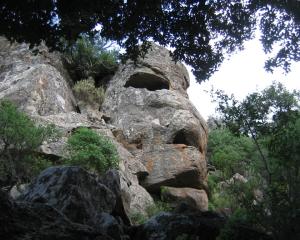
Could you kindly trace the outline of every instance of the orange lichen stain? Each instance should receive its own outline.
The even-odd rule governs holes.
[[[154,164],[154,161],[151,159],[147,159],[146,162],[146,167],[145,165],[146,169],[150,172],[152,172]]]
[[[184,151],[185,148],[187,148],[187,145],[183,144],[174,144],[175,148],[180,151]]]

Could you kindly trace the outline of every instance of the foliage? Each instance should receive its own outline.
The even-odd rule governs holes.
[[[243,175],[250,171],[251,165],[257,158],[256,148],[253,142],[249,137],[243,136],[236,136],[230,132],[227,128],[221,128],[210,131],[209,136],[208,144],[209,160],[215,167],[221,171],[223,180],[228,179],[234,175],[235,173],[239,173]]]
[[[236,240],[245,238],[245,236],[240,236],[239,234],[238,227],[240,227],[243,225],[249,224],[250,219],[248,218],[247,211],[246,213],[244,209],[238,209],[238,210],[234,212],[234,213],[231,217],[228,222],[225,226],[221,231],[220,235],[218,236],[217,240]],[[249,239],[251,238],[246,238]]]
[[[258,27],[262,33],[261,40],[266,53],[271,52],[275,46],[280,46],[277,53],[266,62],[266,69],[271,70],[279,66],[288,71],[292,61],[299,61],[300,57],[300,17],[300,2],[295,0],[280,0],[276,1],[262,0],[245,1],[237,0],[225,0],[221,1],[209,0],[205,1],[191,0],[185,0],[169,1],[165,0],[143,1],[116,1],[112,0],[102,1],[73,1],[71,5],[68,1],[58,0],[28,0],[20,2],[19,0],[1,0],[0,17],[2,21],[0,29],[0,34],[19,41],[27,41],[33,44],[39,43],[41,39],[45,40],[47,45],[58,49],[61,37],[75,41],[82,33],[92,33],[96,25],[101,26],[101,36],[111,40],[115,40],[121,47],[125,48],[129,57],[136,58],[139,52],[138,43],[152,40],[162,45],[174,48],[174,58],[185,62],[194,68],[194,73],[199,82],[208,78],[218,67],[223,60],[226,53],[230,53],[242,48],[245,41],[251,39]]]
[[[74,44],[66,44],[64,51],[64,55],[67,65],[69,71],[74,81],[78,81],[83,79],[92,78],[97,81],[97,85],[101,85],[105,84],[103,78],[108,75],[112,74],[116,71],[118,64],[118,54],[116,50],[109,50],[109,44],[103,39],[98,35],[91,37],[83,35],[78,38]]]
[[[34,151],[41,145],[44,140],[57,137],[58,134],[53,125],[43,126],[36,126],[32,120],[24,113],[20,112],[14,104],[7,100],[2,100],[0,104],[0,159],[1,177],[3,182],[9,186],[21,181],[27,181],[35,174],[49,164],[46,160],[37,157],[37,155]]]
[[[143,214],[139,212],[135,212],[135,213],[130,214],[130,216],[129,216],[131,221],[134,225],[138,225],[143,224],[148,220],[147,216],[146,216]]]
[[[218,105],[217,110],[221,115],[221,119],[223,123],[230,131],[236,135],[243,134],[247,136],[251,135],[258,137],[272,133],[276,128],[280,128],[282,123],[286,122],[291,114],[292,114],[299,109],[300,92],[295,90],[290,92],[280,83],[274,82],[271,86],[260,92],[255,92],[248,95],[243,101],[239,102],[233,95],[229,96],[222,91],[218,90],[214,92],[212,90],[212,96],[214,100]]]
[[[218,110],[221,112],[224,126],[231,132],[231,140],[224,138],[222,130],[213,130],[212,133],[220,135],[218,137],[212,136],[212,143],[217,139],[225,139],[231,146],[234,138],[247,139],[251,137],[260,156],[253,158],[249,164],[250,170],[246,168],[246,174],[249,181],[245,184],[234,184],[230,188],[220,189],[218,183],[215,183],[215,179],[208,181],[213,188],[213,204],[219,205],[224,203],[218,203],[218,198],[221,194],[225,194],[228,201],[225,204],[233,206],[237,209],[243,211],[247,218],[248,223],[257,228],[270,232],[275,239],[283,239],[288,236],[298,240],[300,234],[298,227],[300,220],[300,197],[299,193],[300,181],[300,134],[300,119],[299,92],[289,92],[281,84],[274,84],[261,92],[250,94],[241,102],[218,91],[219,105]],[[226,161],[226,155],[221,157],[231,166],[225,166],[225,169],[234,167],[234,162]],[[235,156],[235,149],[228,148],[229,154]],[[210,145],[218,151],[218,147],[222,147],[222,145]],[[257,190],[263,194],[259,197],[254,194]],[[222,165],[221,164],[220,171],[224,171]],[[210,151],[215,155],[214,149]],[[241,157],[239,161],[244,162]]]
[[[151,217],[156,215],[160,212],[167,212],[171,211],[171,207],[168,203],[161,201],[154,201],[156,202],[152,205],[149,205],[146,209],[146,211],[148,218],[152,218]]]
[[[134,225],[135,224],[141,224],[145,223],[148,219],[156,215],[161,212],[168,212],[172,210],[171,206],[167,203],[162,201],[155,201],[155,203],[150,205],[146,207],[146,214],[145,214],[138,212],[131,214],[130,218]]]
[[[119,160],[116,148],[110,140],[105,137],[98,134],[92,130],[87,128],[81,127],[74,132],[69,138],[67,144],[67,148],[69,153],[69,157],[63,161],[64,163],[70,165],[77,165],[96,172],[100,174],[111,168],[118,168]]]
[[[99,108],[102,104],[105,98],[105,91],[103,87],[101,86],[98,88],[95,87],[95,81],[91,78],[89,78],[76,82],[73,88],[74,93],[77,98],[78,99],[86,104],[93,106],[96,106],[96,108]]]

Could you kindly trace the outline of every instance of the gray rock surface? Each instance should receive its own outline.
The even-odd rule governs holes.
[[[163,200],[173,204],[176,206],[182,203],[185,203],[192,207],[202,211],[207,211],[208,209],[208,197],[205,191],[191,188],[181,188],[167,187],[163,187],[161,192],[161,196]]]
[[[66,79],[66,71],[63,71],[63,67],[61,61],[59,63],[60,56],[54,53],[52,54],[48,53],[46,49],[41,50],[38,54],[34,54],[29,50],[29,46],[25,44],[11,44],[4,38],[0,36],[0,98],[8,98],[17,104],[20,109],[32,115],[47,115],[60,113],[75,110],[74,98]]]
[[[54,141],[44,142],[40,148],[40,151],[45,154],[54,156],[59,157],[66,157],[66,143],[68,138],[77,128],[81,127],[85,127],[90,128],[100,134],[109,138],[113,142],[117,149],[120,159],[120,168],[124,171],[129,171],[131,174],[139,176],[137,177],[148,175],[147,170],[143,164],[139,161],[123,146],[122,142],[118,142],[118,139],[114,136],[113,132],[118,130],[113,126],[106,124],[98,119],[92,119],[86,114],[81,114],[74,112],[70,112],[66,113],[62,113],[53,115],[43,116],[35,116],[34,118],[37,123],[42,124],[54,124],[59,131],[61,136]]]
[[[121,171],[115,170],[109,170],[105,175],[101,177],[102,182],[110,189],[114,192],[117,198],[117,203],[116,210],[117,214],[121,216],[127,223],[131,222],[130,218],[132,214],[138,213],[146,215],[146,208],[155,203],[150,195],[150,194],[133,179],[126,173]]]
[[[160,145],[149,145],[145,146],[139,160],[146,166],[149,174],[141,183],[148,191],[155,192],[159,192],[161,186],[186,187],[190,187],[200,189],[206,189],[206,162],[203,154],[202,154],[194,147],[181,144],[164,144]]]
[[[200,188],[206,186],[206,171],[205,156],[207,141],[207,128],[206,123],[187,97],[186,90],[189,84],[188,73],[183,65],[172,61],[168,50],[153,44],[151,49],[143,59],[139,59],[136,65],[129,61],[120,67],[118,71],[109,83],[102,111],[111,117],[109,122],[123,131],[121,138],[124,147],[145,165],[149,175],[144,175],[142,182],[148,189],[157,191],[162,184],[173,186],[193,187]],[[180,151],[180,144],[189,148],[182,147]]]
[[[52,167],[45,170],[30,184],[18,199],[18,200],[32,203],[41,203],[49,205],[53,207],[65,215],[74,222],[90,225],[93,225],[97,223],[96,217],[97,213],[104,212],[110,213],[114,210],[116,201],[115,196],[111,190],[110,190],[104,185],[97,181],[95,177],[90,174],[86,171],[79,167],[62,167]]]
[[[9,198],[7,194],[0,190],[0,239],[19,240],[54,240],[52,239],[59,240],[113,240],[110,236],[104,234],[102,229],[97,229],[90,226],[72,222],[64,215],[49,205],[36,203],[25,203],[15,202]]]

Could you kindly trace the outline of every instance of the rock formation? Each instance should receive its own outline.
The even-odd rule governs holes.
[[[110,170],[100,177],[96,177],[77,167],[55,167],[47,169],[21,193],[18,204],[3,195],[4,201],[0,207],[5,208],[4,203],[8,206],[8,219],[13,222],[13,216],[20,217],[20,223],[25,216],[33,222],[42,221],[39,226],[46,229],[51,221],[56,221],[53,226],[54,232],[48,231],[52,239],[57,230],[62,232],[56,239],[72,239],[108,239],[115,233],[114,239],[128,239],[129,235],[124,233],[123,223],[130,226],[130,216],[135,213],[145,214],[147,207],[153,204],[153,199],[149,193],[158,194],[163,186],[176,188],[181,194],[172,193],[178,203],[183,202],[202,210],[207,210],[207,194],[207,172],[205,158],[207,139],[207,128],[205,122],[188,98],[186,90],[190,84],[188,74],[183,64],[172,61],[168,50],[153,44],[148,54],[136,64],[130,61],[121,66],[108,85],[106,96],[101,112],[93,112],[81,113],[77,111],[77,104],[71,89],[72,82],[65,69],[58,53],[49,53],[45,47],[41,46],[35,49],[35,53],[28,49],[28,44],[10,44],[5,38],[0,38],[0,99],[7,98],[16,103],[19,108],[27,113],[39,124],[52,123],[61,131],[61,138],[51,142],[44,142],[38,151],[52,158],[59,159],[65,155],[65,145],[68,138],[77,127],[88,127],[109,138],[115,144],[121,160],[119,170]],[[10,239],[20,239],[28,233],[17,224],[13,223],[8,226],[19,230],[19,237]],[[34,215],[32,209],[44,214],[50,214],[48,219]],[[37,230],[29,224],[25,224],[31,233],[31,238]],[[76,238],[72,232],[75,227],[84,238]],[[49,239],[41,231],[38,235],[41,239]],[[195,203],[200,192],[202,197],[200,203]],[[0,232],[12,233],[10,229],[2,230]],[[0,218],[1,222],[5,222],[5,218]]]
[[[151,48],[145,58],[139,60],[137,64],[130,62],[121,66],[109,84],[103,106],[103,112],[111,117],[110,123],[122,130],[121,140],[125,142],[124,146],[144,165],[149,173],[140,183],[149,191],[156,193],[160,191],[160,187],[164,186],[183,187],[190,187],[200,189],[206,189],[206,164],[205,157],[207,138],[207,128],[204,120],[189,100],[186,90],[189,85],[189,76],[183,64],[172,61],[169,51],[162,47],[152,44]]]

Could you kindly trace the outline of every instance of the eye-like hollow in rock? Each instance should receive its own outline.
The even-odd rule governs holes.
[[[156,75],[148,73],[143,72],[139,72],[134,74],[133,74],[126,83],[124,87],[144,88],[149,89],[147,90],[154,91],[164,89],[169,89],[169,82],[165,79]]]
[[[184,144],[188,146],[193,146],[199,149],[200,152],[202,152],[202,150],[200,146],[199,141],[198,135],[193,132],[184,130],[179,130],[175,135],[173,139],[173,144]]]

